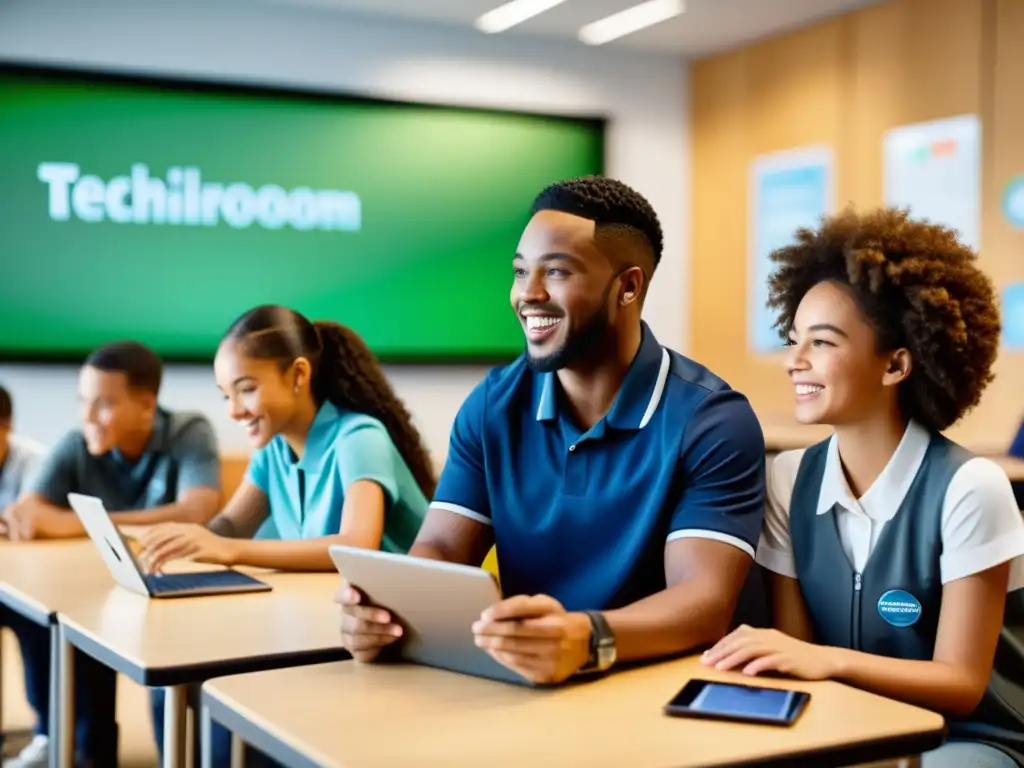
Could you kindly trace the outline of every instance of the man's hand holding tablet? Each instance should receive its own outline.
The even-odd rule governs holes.
[[[341,632],[343,645],[357,661],[368,662],[374,661],[383,649],[400,639],[403,634],[402,627],[392,622],[390,613],[382,608],[366,604],[368,600],[344,579],[335,594],[335,601],[341,605]]]
[[[495,602],[482,611],[477,619],[465,625],[466,637],[472,636],[474,644],[503,666],[533,684],[547,685],[560,683],[580,671],[590,660],[592,627],[591,618],[585,613],[568,612],[555,598],[544,595],[529,596],[519,595]],[[344,579],[334,597],[341,607],[341,625],[342,645],[360,662],[374,662],[385,648],[392,647],[405,638],[402,626],[394,621],[392,611],[371,603],[372,598]]]
[[[486,609],[472,628],[477,646],[487,651],[495,660],[536,684],[557,684],[572,676],[589,661],[592,625],[587,614],[579,612],[570,613],[555,599],[546,595],[520,595],[505,599]]]

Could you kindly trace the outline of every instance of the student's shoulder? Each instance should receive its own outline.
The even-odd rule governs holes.
[[[802,448],[780,452],[768,458],[768,470],[766,474],[766,488],[770,508],[788,514],[789,509],[796,480],[806,449]]]
[[[524,353],[510,363],[490,368],[483,377],[474,387],[463,403],[463,410],[482,411],[485,405],[489,413],[505,411],[521,401],[532,385],[533,375]]]
[[[955,471],[946,489],[945,505],[948,510],[969,500],[972,505],[984,509],[1007,507],[1012,509],[1014,518],[1019,517],[1011,483],[1005,471],[997,462],[985,457],[971,454]]]
[[[200,439],[205,439],[213,436],[214,432],[212,424],[204,414],[192,411],[172,411],[162,410],[158,416],[166,419],[166,426],[168,437],[171,443]]]
[[[339,411],[333,425],[334,435],[334,443],[337,444],[357,438],[368,436],[383,436],[391,440],[386,427],[378,418],[368,414],[350,411]]]
[[[8,436],[9,446],[13,453],[19,456],[26,461],[36,461],[42,458],[48,452],[48,448],[42,443],[26,436],[14,433]]]
[[[81,456],[90,456],[87,449],[83,432],[80,428],[73,428],[65,432],[47,452],[48,456],[66,459]]]
[[[160,451],[176,461],[200,459],[206,461],[215,457],[219,460],[217,437],[212,424],[206,416],[198,412],[188,411],[172,411],[161,410],[158,414],[158,418],[164,419],[165,434]]]
[[[753,411],[746,396],[733,388],[721,377],[702,364],[676,351],[666,348],[669,355],[669,364],[665,384],[665,396],[672,408],[695,410],[699,407],[707,408],[725,405],[738,413],[753,415]]]
[[[669,350],[669,362],[664,394],[666,416],[685,423],[689,440],[699,440],[703,436],[723,436],[733,442],[739,442],[753,450],[764,451],[764,437],[761,425],[747,397],[705,366],[673,350]]]

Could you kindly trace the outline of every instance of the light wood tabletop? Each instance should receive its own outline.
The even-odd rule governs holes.
[[[90,539],[56,540],[36,540],[24,542],[12,542],[0,538],[0,601],[19,613],[40,624],[50,623],[56,613],[79,604],[111,583],[111,576]]]
[[[112,583],[60,611],[60,620],[70,642],[140,684],[154,686],[176,685],[198,682],[213,673],[229,672],[238,665],[249,669],[278,662],[287,663],[290,656],[321,654],[341,659],[345,654],[340,645],[339,612],[331,597],[341,578],[336,574],[266,573],[249,571],[272,586],[270,592],[156,599],[137,594]],[[206,570],[213,566],[194,566]]]
[[[393,765],[494,766],[515,765],[660,766],[737,765],[766,760],[804,764],[809,755],[829,755],[841,764],[917,754],[940,745],[945,725],[940,715],[835,683],[752,678],[706,669],[695,656],[611,674],[608,678],[551,689],[533,689],[407,664],[363,665],[352,661],[220,678],[203,684],[204,717],[211,716],[247,742],[294,768],[319,765],[327,768]],[[691,678],[705,678],[803,690],[812,694],[806,709],[793,727],[739,724],[665,716],[661,707]]]
[[[144,686],[165,687],[163,765],[167,768],[184,768],[189,753],[195,753],[195,735],[186,728],[189,702],[201,682],[216,675],[240,673],[299,664],[315,664],[349,658],[340,643],[339,612],[331,597],[341,579],[337,573],[314,574],[259,572],[253,574],[273,587],[269,592],[166,598],[160,599],[138,594],[114,584],[59,612],[60,646],[73,646]],[[68,673],[60,690],[60,767],[71,768],[73,752],[69,739],[74,707]],[[204,565],[179,563],[174,570],[211,569]],[[70,668],[67,651],[63,650],[62,667]]]

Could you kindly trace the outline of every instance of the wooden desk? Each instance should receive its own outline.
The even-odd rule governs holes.
[[[82,602],[95,592],[109,586],[112,578],[90,539],[56,540],[38,540],[14,543],[2,538],[0,542],[0,602],[21,615],[41,625],[47,625],[54,621],[57,613]]]
[[[16,613],[50,630],[51,642],[51,663],[49,733],[54,743],[63,743],[62,723],[60,715],[60,695],[64,685],[64,661],[69,655],[69,649],[63,647],[57,622],[58,613],[89,599],[91,595],[106,589],[110,583],[110,575],[92,542],[87,539],[11,542],[0,538],[0,603]],[[57,750],[51,750],[50,765],[57,766]]]
[[[833,764],[849,764],[917,754],[941,745],[945,723],[939,715],[835,683],[756,679],[706,669],[693,657],[617,673],[605,679],[546,690],[535,690],[412,665],[360,665],[353,661],[221,678],[203,685],[203,742],[212,718],[291,768],[389,765],[456,766],[554,765],[559,766],[675,766],[760,764],[806,766],[811,755]],[[773,687],[790,687],[808,691],[813,699],[792,729],[667,717],[660,708],[692,677],[735,680]]]
[[[164,766],[183,766],[189,745],[185,725],[188,699],[200,683],[211,677],[302,664],[313,664],[349,658],[340,646],[339,613],[331,597],[341,578],[336,574],[303,574],[259,573],[255,575],[273,585],[272,592],[187,598],[151,599],[113,584],[59,613],[62,637],[70,644],[142,685],[166,688]],[[65,726],[73,720],[73,699],[64,696],[61,717]],[[67,745],[62,766],[70,767]]]

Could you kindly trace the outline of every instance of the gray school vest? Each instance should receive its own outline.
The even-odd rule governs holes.
[[[942,594],[939,559],[942,552],[941,515],[946,489],[955,472],[973,455],[940,435],[933,436],[920,468],[895,516],[886,523],[862,573],[854,572],[839,539],[835,509],[818,516],[817,505],[828,451],[828,441],[809,448],[803,457],[794,486],[790,508],[790,531],[798,580],[819,643],[910,660],[930,660],[934,653]]]
[[[895,516],[887,522],[861,574],[855,572],[839,539],[835,508],[818,516],[817,507],[827,455],[828,441],[810,447],[802,458],[793,490],[789,525],[797,576],[818,643],[907,660],[931,660],[935,646],[942,592],[939,558],[942,552],[941,519],[945,493],[954,474],[973,454],[937,433],[931,439],[922,464]],[[970,718],[950,722],[950,737],[989,743],[1023,763],[1019,750],[1024,749],[1021,710],[1006,699],[1006,682],[995,670],[986,696]]]

